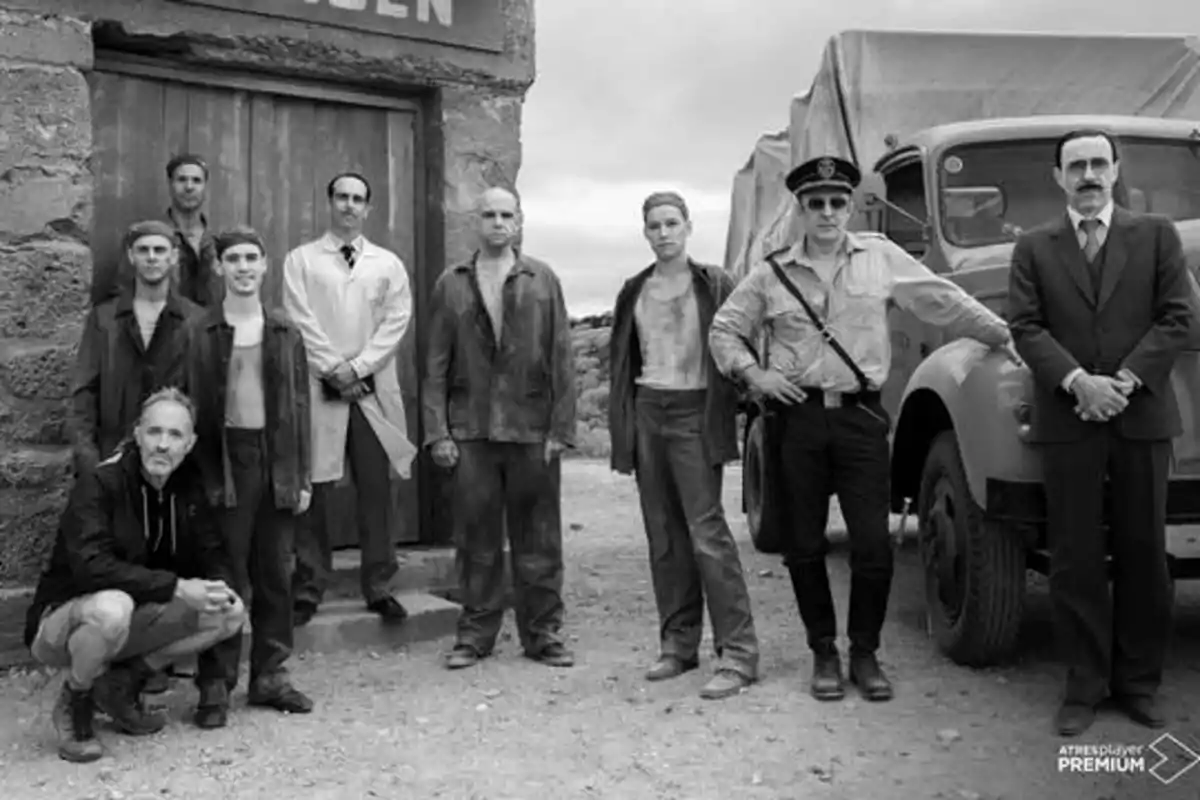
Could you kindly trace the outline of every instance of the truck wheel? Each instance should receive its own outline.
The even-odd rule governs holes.
[[[958,664],[977,667],[989,666],[1010,656],[1015,649],[1022,617],[1026,584],[1026,556],[1022,536],[1014,527],[987,520],[971,496],[953,430],[937,435],[926,459],[921,479],[918,507],[921,555],[924,568],[928,625],[942,652]]]
[[[763,488],[765,484],[765,464],[762,454],[763,425],[761,416],[755,416],[751,422],[745,437],[742,474],[743,480],[743,505],[746,515],[748,527],[753,540],[757,540],[761,529],[763,514]]]

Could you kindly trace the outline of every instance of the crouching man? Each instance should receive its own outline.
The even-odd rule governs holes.
[[[139,697],[147,677],[179,658],[199,653],[197,682],[202,700],[223,682],[225,668],[212,646],[240,634],[245,618],[244,604],[233,590],[230,564],[216,520],[205,501],[202,484],[188,455],[195,443],[193,407],[186,395],[168,388],[146,397],[131,441],[76,482],[62,518],[50,561],[40,580],[27,619],[25,640],[37,662],[67,670],[63,688],[53,713],[60,757],[73,762],[95,761],[103,754],[93,728],[94,709],[99,708],[123,731],[136,736],[158,732],[166,721],[144,710]]]

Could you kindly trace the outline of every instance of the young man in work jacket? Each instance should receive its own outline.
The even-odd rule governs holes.
[[[845,231],[853,212],[852,193],[861,180],[858,168],[841,158],[823,157],[805,162],[788,174],[786,184],[798,201],[803,236],[793,247],[772,254],[744,278],[715,317],[709,337],[713,356],[723,374],[739,377],[764,397],[769,428],[764,438],[778,449],[779,480],[784,489],[779,518],[791,526],[785,558],[815,664],[810,692],[819,699],[840,699],[844,694],[835,612],[825,563],[829,495],[836,493],[847,525],[850,544],[851,583],[848,626],[850,678],[868,700],[889,700],[894,689],[876,659],[894,571],[888,527],[890,492],[889,418],[881,403],[880,390],[890,370],[889,298],[927,323],[1012,352],[1006,323],[948,280],[938,277],[882,235]],[[822,335],[812,317],[779,276],[786,278],[846,352],[847,362]],[[768,332],[767,367],[761,366],[747,345],[761,327]]]
[[[131,225],[124,238],[124,251],[134,270],[132,286],[90,310],[84,326],[73,374],[73,401],[68,423],[77,474],[93,468],[97,462],[111,455],[118,444],[128,436],[144,399],[154,390],[162,386],[164,375],[178,357],[179,334],[187,320],[199,314],[202,309],[180,295],[171,278],[178,257],[175,230],[160,221],[144,221]]]
[[[262,238],[251,228],[234,228],[215,237],[216,266],[225,284],[222,301],[187,327],[179,382],[196,401],[198,444],[195,451],[209,502],[219,510],[234,573],[236,591],[250,598],[251,641],[249,703],[291,713],[310,713],[312,701],[292,686],[285,666],[294,645],[289,551],[294,534],[295,515],[305,512],[311,499],[308,371],[303,339],[283,313],[266,311],[260,294],[269,263]],[[203,727],[223,727],[227,721],[229,694],[237,684],[241,637],[218,646],[227,669],[226,682],[209,687],[196,720]]]
[[[626,282],[616,300],[610,348],[609,430],[612,441],[611,467],[619,473],[635,472],[649,547],[651,572],[660,622],[660,657],[647,673],[648,680],[670,679],[697,667],[706,595],[714,632],[714,648],[719,660],[712,680],[700,691],[703,698],[718,699],[738,693],[756,679],[759,653],[749,596],[736,543],[725,519],[721,494],[724,463],[739,458],[736,428],[738,388],[711,365],[707,339],[713,316],[733,288],[732,280],[719,268],[697,264],[686,254],[691,225],[686,201],[676,193],[655,193],[643,203],[644,233],[655,253],[656,262]]]
[[[520,211],[516,197],[506,189],[492,188],[483,193],[476,209],[481,245],[470,261],[447,268],[433,287],[424,397],[424,423],[434,463],[453,472],[453,520],[462,604],[456,645],[446,659],[449,669],[469,667],[492,653],[504,613],[504,540],[506,528],[512,554],[518,633],[527,657],[551,666],[570,667],[575,660],[561,638],[563,573],[560,452],[574,442],[576,391],[569,321],[559,279],[548,266],[515,250],[520,227]]]
[[[233,573],[217,521],[206,501],[198,473],[189,455],[195,443],[193,407],[187,397],[172,388],[153,393],[143,404],[132,438],[110,457],[77,479],[62,517],[50,561],[39,582],[27,618],[24,640],[37,662],[66,670],[65,682],[53,713],[60,757],[73,762],[94,761],[103,755],[92,724],[97,705],[126,733],[136,735],[152,734],[162,728],[165,720],[142,709],[139,696],[149,676],[179,658],[199,653],[197,683],[201,692],[223,680],[224,668],[212,645],[239,636],[246,616],[241,599],[231,588]]]

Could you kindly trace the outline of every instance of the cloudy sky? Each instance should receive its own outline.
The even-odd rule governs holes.
[[[650,262],[649,250],[641,235],[640,202],[651,189],[674,188],[687,196],[697,228],[690,248],[696,258],[719,264],[723,256],[733,174],[745,163],[759,134],[785,128],[790,98],[808,89],[827,38],[845,29],[965,30],[1200,35],[1200,1],[1187,0],[833,0],[536,0],[538,75],[526,101],[523,132],[524,160],[519,179],[526,217],[525,248],[559,270],[573,315],[608,310],[624,278]]]

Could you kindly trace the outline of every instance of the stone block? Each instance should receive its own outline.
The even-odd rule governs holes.
[[[33,597],[33,589],[24,587],[15,589],[0,589],[0,668],[30,663],[32,659],[23,639],[26,613]]]
[[[18,447],[9,445],[0,454],[0,489],[14,488],[18,489],[42,487],[55,484],[60,485],[71,477],[72,471],[72,454],[69,448],[40,448]]]
[[[90,25],[78,19],[0,10],[0,59],[73,67],[86,70],[91,68],[93,63],[93,52]]]
[[[12,488],[0,489],[0,588],[34,584],[48,557],[62,510],[65,506],[69,482],[63,481],[57,484],[36,488]]]
[[[66,241],[38,241],[19,246],[0,246],[0,338],[34,337],[44,339],[56,337],[77,338],[79,326],[85,317],[90,301],[89,289],[92,261],[91,250],[81,243]]]
[[[9,395],[22,400],[53,401],[63,401],[70,397],[71,389],[71,374],[78,343],[68,344],[10,341],[0,344],[0,382]]]
[[[66,424],[69,407],[67,402],[33,401],[21,401],[0,395],[0,440],[18,444],[61,445],[68,443]]]
[[[16,167],[37,166],[67,160],[74,161],[81,171],[90,153],[92,141],[92,129],[89,88],[83,75],[78,70],[30,65],[12,66],[0,61],[0,96],[6,99],[0,106],[0,174]],[[3,43],[3,28],[0,26],[0,43]]]
[[[90,174],[79,165],[63,164],[61,170],[49,170],[45,168],[11,168],[0,174],[0,236],[23,239],[58,235],[58,231],[65,230],[75,237],[90,229],[93,204],[93,182]]]

